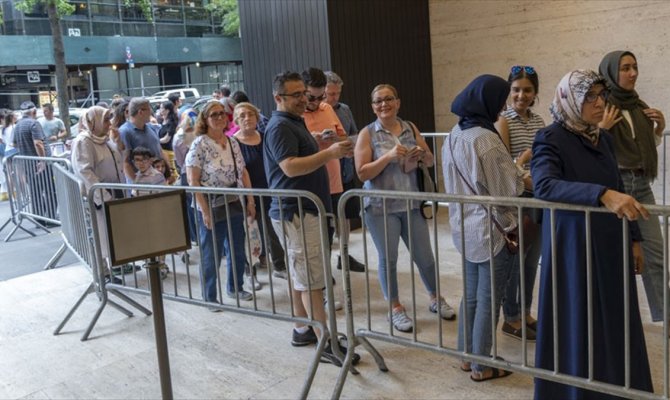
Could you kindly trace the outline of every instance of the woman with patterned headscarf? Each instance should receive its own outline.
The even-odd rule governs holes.
[[[74,172],[83,182],[87,190],[96,183],[124,183],[123,164],[123,157],[118,149],[118,145],[110,137],[112,111],[106,108],[98,106],[94,106],[88,109],[80,121],[80,130],[72,145],[71,161]],[[122,190],[103,190],[96,191],[94,200],[97,210],[98,232],[101,242],[103,257],[108,257],[107,232],[102,206],[103,202],[116,198],[124,197]],[[119,278],[114,278],[115,283],[120,283]],[[121,140],[117,135],[118,143]],[[126,267],[125,272],[129,271]]]
[[[607,54],[600,63],[599,72],[605,78],[610,94],[605,118],[600,126],[611,132],[619,169],[624,184],[625,192],[644,204],[656,204],[651,185],[652,180],[656,178],[658,170],[658,160],[657,147],[662,141],[665,119],[662,112],[649,106],[639,98],[635,86],[638,75],[638,67],[636,57],[630,51],[614,51]],[[642,245],[646,263],[642,276],[652,320],[656,322],[663,321],[663,239],[658,217],[638,222],[643,239]]]
[[[643,260],[640,243],[641,237],[635,219],[649,217],[646,209],[632,197],[623,193],[624,189],[618,170],[611,137],[597,127],[604,114],[607,91],[602,77],[593,71],[575,70],[564,76],[558,86],[550,109],[554,123],[538,132],[533,147],[531,166],[535,197],[544,200],[588,206],[604,206],[613,213],[590,213],[590,249],[586,248],[587,238],[585,213],[570,211],[556,211],[552,225],[549,209],[544,212],[543,237],[554,235],[557,252],[552,254],[552,240],[544,240],[539,293],[539,318],[536,349],[536,367],[554,370],[554,356],[558,357],[558,373],[587,378],[589,374],[589,348],[587,267],[591,267],[593,379],[621,386],[625,384],[625,299],[629,310],[630,382],[633,389],[653,391],[638,303],[634,274],[641,272]],[[535,399],[610,399],[614,396],[536,378]],[[631,221],[627,253],[619,218],[625,217]],[[628,276],[628,300],[624,295],[624,267]],[[554,308],[557,312],[557,327],[553,326]],[[553,353],[556,340],[559,354]],[[625,261],[624,254],[633,255]],[[554,295],[558,304],[552,304]],[[554,328],[559,336],[554,338]],[[557,292],[552,292],[555,283]]]

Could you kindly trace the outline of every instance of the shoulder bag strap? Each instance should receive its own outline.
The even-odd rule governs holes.
[[[476,191],[470,184],[458,167],[456,160],[454,156],[451,138],[451,134],[449,134],[448,143],[449,141],[449,147],[454,167],[461,178],[465,184],[474,195],[480,195]],[[491,215],[491,218],[498,231],[504,235],[505,235],[505,231],[493,215]],[[488,214],[487,208],[481,205],[484,210]]]

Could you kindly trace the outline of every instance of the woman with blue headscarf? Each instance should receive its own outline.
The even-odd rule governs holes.
[[[590,213],[590,252],[591,264],[593,380],[621,386],[625,384],[625,318],[624,273],[628,275],[628,291],[630,363],[629,367],[631,388],[646,391],[653,391],[643,331],[639,311],[634,273],[640,273],[643,261],[639,230],[634,220],[648,216],[646,209],[632,197],[625,194],[618,168],[611,136],[597,127],[604,114],[607,92],[604,79],[594,71],[576,70],[565,75],[560,82],[550,109],[554,123],[538,132],[533,147],[531,166],[535,197],[544,200],[591,206],[604,206],[614,213]],[[558,348],[558,373],[581,377],[589,377],[588,279],[586,218],[583,212],[557,210],[553,222],[549,210],[544,211],[543,237],[555,239],[543,241],[542,262],[539,292],[538,328],[536,350],[536,367],[554,371],[554,347]],[[610,399],[618,397],[536,378],[535,399]],[[624,216],[630,221],[630,237],[625,244],[620,221]],[[625,246],[632,256],[625,262]],[[556,243],[556,253],[552,254],[552,243]]]
[[[510,90],[510,84],[499,76],[483,75],[473,80],[453,101],[451,111],[461,118],[442,147],[443,168],[446,192],[451,194],[493,196],[519,196],[530,183],[517,169],[494,124],[503,109]],[[459,252],[463,251],[465,260],[465,291],[461,304],[458,335],[458,347],[460,351],[481,356],[489,356],[492,344],[492,318],[497,324],[501,302],[509,273],[518,257],[506,246],[505,234],[516,229],[517,217],[514,210],[502,207],[494,207],[489,210],[480,204],[460,204],[451,202],[449,206],[449,213],[453,242]],[[478,382],[508,376],[511,372],[474,363],[465,362],[460,366],[463,371],[471,371],[471,380]],[[495,289],[492,294],[491,285],[492,278],[495,282]],[[491,309],[491,298],[495,299],[495,309]],[[490,222],[494,224],[494,228],[490,230]]]

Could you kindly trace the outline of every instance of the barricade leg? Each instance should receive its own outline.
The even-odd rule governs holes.
[[[54,331],[53,334],[55,335],[59,335],[64,327],[79,307],[85,298],[90,294],[95,293],[95,285],[92,281],[84,292],[79,298],[75,304],[70,310],[62,321]]]
[[[56,264],[60,259],[66,251],[67,247],[65,243],[63,243],[53,256],[52,256],[43,269],[46,270],[55,268]]]

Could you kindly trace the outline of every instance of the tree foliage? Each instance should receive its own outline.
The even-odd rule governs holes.
[[[71,4],[64,0],[21,0],[16,2],[16,8],[20,11],[27,13],[32,12],[37,5],[42,5],[46,7],[50,3],[56,6],[57,13],[59,17],[72,14],[75,10],[75,6]]]
[[[222,23],[221,25],[225,36],[234,36],[238,35],[240,26],[239,11],[237,0],[212,0],[206,7],[214,16],[222,19]]]
[[[134,1],[130,0],[124,0],[124,5],[127,7],[131,7],[136,6],[140,8],[143,14],[147,21],[153,22],[153,11],[151,3],[151,0],[138,0]]]

